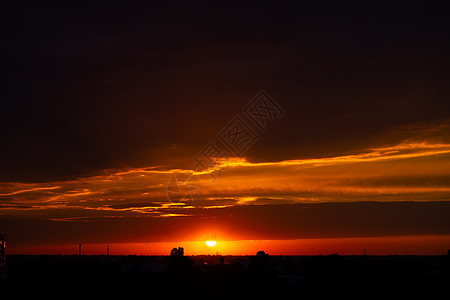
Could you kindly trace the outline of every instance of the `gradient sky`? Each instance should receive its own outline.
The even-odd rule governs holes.
[[[93,2],[86,7],[66,4],[5,4],[2,20],[2,60],[0,176],[0,230],[6,236],[10,253],[75,253],[78,242],[94,245],[116,243],[118,253],[167,254],[172,245],[184,245],[188,254],[201,254],[208,250],[192,243],[213,238],[223,242],[219,253],[250,254],[259,249],[281,254],[362,253],[364,246],[374,253],[442,254],[450,247],[450,92],[449,83],[450,22],[443,8],[409,0],[406,4],[354,3],[278,4],[267,1],[201,5],[153,2],[135,6]],[[258,136],[241,156],[229,152],[226,159],[214,158],[215,164],[207,169],[197,169],[194,158],[211,141],[217,141],[224,130],[262,89],[285,111],[268,122],[265,132],[243,117]],[[189,178],[189,183],[202,189],[200,197],[191,197],[189,186],[179,186],[183,198],[171,202],[166,193],[172,188],[175,173],[180,182]],[[92,246],[92,253],[102,253],[103,246]]]

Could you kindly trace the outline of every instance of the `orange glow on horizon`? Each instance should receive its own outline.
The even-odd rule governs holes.
[[[361,255],[366,248],[369,255],[445,255],[450,246],[450,235],[427,235],[423,236],[402,236],[380,237],[346,238],[305,239],[287,240],[244,240],[222,241],[213,247],[208,246],[204,241],[156,242],[148,243],[110,243],[110,255],[169,255],[172,248],[177,247],[183,247],[187,256],[194,255],[255,255],[258,251],[262,250],[271,255],[326,255],[336,253],[343,255]],[[17,247],[11,245],[7,250],[7,254],[47,254],[76,255],[78,250],[78,243],[71,245],[64,245]],[[95,244],[83,243],[83,255],[106,255],[106,244]]]

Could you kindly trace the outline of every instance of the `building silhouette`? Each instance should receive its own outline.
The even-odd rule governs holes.
[[[3,233],[0,233],[0,279],[5,277],[6,275],[6,270],[5,253],[6,244],[5,239]]]

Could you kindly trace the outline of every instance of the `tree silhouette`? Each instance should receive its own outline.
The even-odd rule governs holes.
[[[184,249],[183,247],[179,247],[177,248],[173,248],[171,251],[171,257],[180,257],[184,256]]]

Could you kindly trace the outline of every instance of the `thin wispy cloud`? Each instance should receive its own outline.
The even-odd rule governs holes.
[[[370,199],[378,195],[377,201],[403,201],[407,200],[424,201],[440,200],[450,195],[450,144],[420,142],[422,143],[400,143],[396,145],[371,149],[361,153],[342,156],[269,162],[250,162],[243,158],[237,158],[226,161],[218,160],[214,168],[200,172],[187,169],[161,170],[156,167],[139,168],[115,171],[104,171],[104,175],[82,178],[76,180],[52,182],[43,184],[4,183],[1,198],[0,214],[10,216],[23,216],[41,218],[43,210],[52,210],[57,209],[62,212],[62,218],[80,217],[71,215],[77,207],[77,214],[84,210],[101,211],[103,216],[113,213],[114,217],[123,213],[140,216],[180,216],[170,212],[174,207],[187,211],[194,206],[188,203],[171,203],[167,196],[167,183],[174,174],[195,174],[202,186],[202,199],[196,207],[213,208],[247,205],[360,201]],[[212,178],[212,174],[221,174]]]

